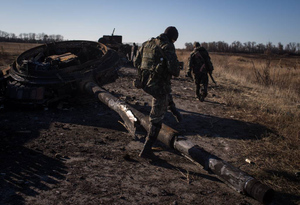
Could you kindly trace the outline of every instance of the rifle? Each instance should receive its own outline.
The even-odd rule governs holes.
[[[210,77],[213,82],[217,85],[217,84],[212,75],[211,72],[208,72]]]

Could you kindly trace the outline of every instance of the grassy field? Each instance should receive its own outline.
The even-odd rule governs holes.
[[[257,136],[258,140],[247,140],[241,141],[243,149],[238,150],[242,160],[249,157],[257,166],[252,171],[253,175],[263,178],[265,182],[278,191],[300,196],[299,176],[300,168],[300,63],[300,57],[290,56],[231,54],[210,53],[210,55],[215,69],[213,74],[219,85],[216,89],[222,89],[223,93],[219,101],[227,105],[229,115],[233,115],[237,119],[242,120],[247,122],[258,123],[267,127],[271,131],[264,134],[266,136]],[[179,60],[184,62],[186,68],[188,61],[189,52],[183,51],[177,51]]]
[[[25,43],[20,43],[4,42],[0,42],[0,67],[3,66],[9,65],[10,64],[15,60],[18,55],[25,51],[29,49],[40,45],[41,44]]]

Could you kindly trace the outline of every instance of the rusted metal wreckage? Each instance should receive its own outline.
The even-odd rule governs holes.
[[[137,125],[141,125],[145,130],[149,130],[149,120],[147,116],[132,107],[103,89],[100,86],[114,80],[120,66],[118,54],[101,43],[86,41],[68,41],[63,42],[48,44],[31,49],[21,54],[9,69],[0,75],[1,86],[0,90],[6,101],[11,102],[25,104],[38,104],[47,103],[84,92],[96,96],[99,100],[110,108],[118,113],[123,120],[126,128],[131,135],[135,135]],[[231,165],[225,161],[209,153],[180,134],[175,130],[163,124],[162,128],[159,134],[158,139],[167,146],[176,150],[193,162],[201,165],[204,169],[213,173],[219,178],[235,190],[241,193],[246,194],[263,203],[268,203],[272,201],[273,195],[273,190],[246,173]]]

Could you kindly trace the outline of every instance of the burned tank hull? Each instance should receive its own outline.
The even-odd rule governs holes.
[[[100,38],[99,37],[98,42],[103,44],[116,51],[119,55],[124,64],[128,63],[132,58],[131,54],[132,48],[132,46],[128,44],[124,44],[122,41],[122,36],[118,35],[114,35],[114,30],[112,34],[113,35],[102,35],[104,36]]]
[[[91,41],[66,41],[62,42],[52,43],[36,47],[26,51],[17,57],[16,61],[11,66],[5,79],[6,86],[5,93],[5,101],[9,103],[30,104],[48,104],[66,98],[72,97],[82,92],[82,85],[87,81],[91,81],[96,82],[100,86],[114,81],[117,77],[117,71],[120,66],[119,55],[113,50],[100,43]]]

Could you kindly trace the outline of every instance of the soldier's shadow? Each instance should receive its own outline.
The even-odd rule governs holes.
[[[202,136],[215,137],[219,137],[224,138],[248,140],[249,139],[260,139],[269,136],[267,133],[273,133],[275,132],[266,127],[260,124],[248,122],[231,118],[225,118],[202,114],[188,111],[180,110],[183,115],[184,120],[179,128],[184,130],[188,134],[198,134]],[[171,126],[175,125],[169,113],[169,117],[166,123]]]
[[[257,140],[268,136],[267,133],[272,133],[277,134],[271,130],[264,126],[257,123],[252,123],[240,120],[236,120],[231,118],[225,118],[209,115],[178,109],[178,111],[183,115],[183,120],[181,123],[177,123],[173,115],[168,111],[165,116],[163,123],[173,128],[179,132],[184,135],[197,135],[211,137],[215,137],[235,139],[243,139],[241,140],[253,139]],[[148,106],[132,105],[133,107],[148,116],[152,107]]]

